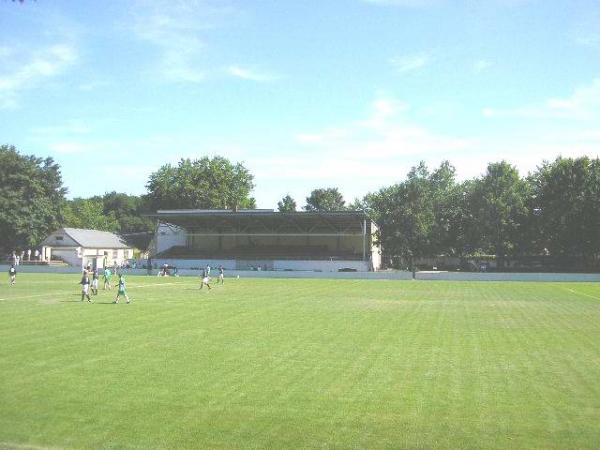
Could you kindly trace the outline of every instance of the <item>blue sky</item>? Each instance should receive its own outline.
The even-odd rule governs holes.
[[[600,3],[594,0],[460,0],[196,1],[161,0],[120,2],[40,0],[21,3],[0,0],[0,142],[15,145],[22,153],[50,156],[60,163],[70,196],[88,196],[114,190],[142,194],[149,174],[167,162],[176,163],[181,157],[222,156],[244,163],[255,176],[258,207],[272,208],[288,192],[302,205],[313,188],[338,186],[348,201],[403,179],[409,168],[424,159],[431,167],[448,158],[456,167],[460,179],[480,175],[488,162],[506,159],[525,174],[546,158],[600,154]]]

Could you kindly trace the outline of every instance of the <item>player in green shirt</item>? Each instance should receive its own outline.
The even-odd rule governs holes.
[[[109,268],[105,267],[103,274],[104,288],[105,291],[108,287],[109,291],[112,288],[111,283],[111,278],[112,274]]]
[[[118,291],[116,298],[114,302],[115,304],[118,303],[120,296],[123,295],[126,299],[126,303],[130,303],[130,300],[126,292],[125,278],[123,274],[119,274]]]

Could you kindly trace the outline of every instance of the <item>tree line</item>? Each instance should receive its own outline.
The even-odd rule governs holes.
[[[600,160],[587,157],[558,159],[543,162],[534,172],[522,176],[514,166],[505,161],[490,163],[481,176],[461,181],[457,179],[455,168],[447,160],[431,170],[422,162],[411,169],[402,181],[382,188],[348,204],[336,187],[314,189],[306,199],[303,210],[310,211],[361,210],[372,216],[379,228],[377,236],[389,265],[408,266],[420,258],[444,255],[465,258],[476,255],[495,255],[500,266],[507,257],[547,256],[575,262],[583,267],[599,268],[600,250]],[[67,190],[63,185],[59,166],[52,159],[20,154],[14,146],[4,145],[0,147],[0,247],[5,251],[38,245],[49,233],[62,226],[110,231],[133,236],[153,233],[153,222],[145,215],[158,209],[254,209],[257,203],[251,195],[255,178],[242,163],[232,163],[224,157],[183,159],[176,165],[166,164],[150,175],[147,184],[147,193],[139,196],[113,192],[87,198],[66,199]],[[288,194],[278,202],[278,211],[291,212],[299,209],[296,201]]]

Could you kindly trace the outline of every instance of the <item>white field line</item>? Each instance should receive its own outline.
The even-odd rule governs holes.
[[[140,288],[153,287],[162,286],[181,285],[190,285],[199,284],[197,283],[188,283],[190,282],[184,283],[177,283],[174,282],[170,283],[157,283],[153,284],[135,285],[131,287]]]
[[[48,450],[56,448],[54,447],[42,447],[24,444],[19,444],[7,442],[0,442],[0,450],[9,449],[35,450]]]
[[[29,298],[42,297],[52,295],[47,293],[45,294],[39,294],[24,296],[19,296],[4,298],[0,298],[0,301],[12,300],[19,299]]]
[[[135,285],[131,287],[138,288],[158,287],[162,286],[183,285],[196,285],[199,283],[192,283],[186,282],[188,283],[160,283],[141,285]],[[52,293],[47,293],[45,294],[39,294],[23,296],[19,296],[3,298],[0,298],[0,301],[14,300],[21,299],[40,297],[53,296],[56,294]]]
[[[598,300],[600,300],[600,297],[595,296],[588,294],[576,291],[572,289],[568,289],[567,287],[567,290],[577,295],[581,295],[584,296]]]

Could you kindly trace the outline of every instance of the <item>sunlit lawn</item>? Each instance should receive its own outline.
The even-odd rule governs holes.
[[[78,275],[19,274],[16,287],[7,286],[7,275],[0,279],[0,448],[246,448],[598,448],[600,444],[600,284],[521,283],[232,279],[208,292],[199,290],[198,278],[127,277],[132,304],[111,304],[115,292],[100,291],[93,304],[79,303]]]

